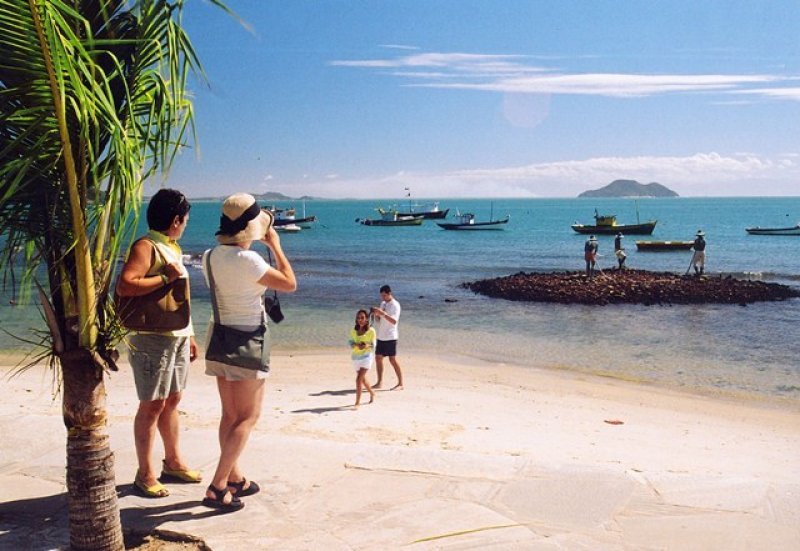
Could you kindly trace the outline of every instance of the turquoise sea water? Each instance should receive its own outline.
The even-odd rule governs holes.
[[[591,223],[595,207],[601,214],[616,213],[620,223],[658,219],[653,237],[626,236],[629,267],[684,273],[692,252],[637,253],[635,239],[690,240],[701,227],[707,238],[707,271],[800,286],[800,237],[747,236],[745,226],[789,226],[800,220],[800,198],[675,198],[665,199],[563,199],[441,200],[441,208],[473,212],[479,220],[511,214],[506,231],[448,232],[429,221],[419,227],[366,227],[354,220],[374,215],[375,201],[307,201],[306,211],[320,219],[312,229],[282,236],[282,243],[298,274],[299,291],[281,298],[286,321],[272,329],[276,349],[293,350],[340,347],[346,355],[346,333],[358,308],[377,304],[379,285],[389,283],[403,307],[400,350],[471,356],[498,361],[604,374],[703,392],[745,394],[800,406],[800,348],[798,326],[800,300],[744,306],[720,305],[640,306],[636,305],[590,306],[521,303],[481,297],[459,287],[462,282],[524,271],[582,270],[584,237],[569,229],[573,222]],[[211,246],[220,215],[218,202],[195,202],[182,244],[185,254],[196,254]],[[0,307],[1,327],[18,335],[41,323],[33,305],[9,307],[7,294]],[[195,327],[203,335],[211,307],[198,265],[191,266]],[[599,236],[602,269],[615,265],[612,236]],[[8,337],[0,334],[0,350],[20,347]],[[299,203],[278,206],[303,208]]]

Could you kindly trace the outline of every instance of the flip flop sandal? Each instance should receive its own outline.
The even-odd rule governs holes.
[[[163,498],[169,496],[169,490],[162,484],[158,482],[152,486],[148,486],[137,477],[134,481],[133,485],[134,489],[140,496],[150,498]]]
[[[245,504],[229,491],[227,487],[221,490],[216,489],[213,484],[208,486],[207,490],[213,493],[215,497],[213,498],[205,497],[202,501],[202,505],[213,508],[225,513],[232,512],[242,509]],[[230,503],[224,503],[225,494],[229,494],[233,497]]]
[[[162,460],[162,472],[160,478],[161,482],[186,483],[200,483],[202,480],[202,475],[200,471],[187,469],[183,470],[172,470],[167,468],[166,460]]]
[[[236,490],[234,494],[237,497],[243,497],[250,496],[256,494],[260,491],[259,485],[254,481],[250,481],[248,488],[244,488],[245,484],[247,484],[247,479],[243,477],[243,480],[239,482],[235,482],[229,481],[227,483],[229,488],[232,488]]]

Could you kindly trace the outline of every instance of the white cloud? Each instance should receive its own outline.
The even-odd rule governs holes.
[[[738,94],[751,94],[763,96],[771,98],[782,99],[796,101],[800,101],[800,87],[787,87],[785,88],[762,88],[737,91]]]
[[[753,76],[731,75],[657,75],[597,74],[548,75],[501,79],[484,83],[449,82],[416,84],[420,87],[467,89],[501,92],[551,94],[595,95],[617,97],[638,97],[679,92],[702,92],[734,89],[749,84],[776,81],[777,77],[762,75]]]
[[[288,194],[304,194],[332,198],[367,198],[384,199],[402,197],[405,187],[410,187],[415,197],[570,197],[588,189],[600,187],[616,179],[634,179],[643,183],[658,182],[685,196],[766,195],[800,195],[800,164],[797,158],[789,155],[771,159],[749,154],[726,156],[711,152],[682,157],[668,156],[602,157],[499,168],[469,169],[436,173],[410,172],[404,171],[378,178],[353,179],[341,178],[334,182],[326,180],[287,184],[278,190]]]
[[[420,50],[420,48],[415,46],[404,45],[392,44],[383,44],[385,45],[380,45],[379,47],[388,49],[409,50]]]
[[[780,100],[800,100],[800,87],[780,87],[780,84],[796,82],[800,78],[766,74],[641,74],[619,73],[568,73],[557,68],[528,64],[532,56],[483,54],[428,52],[381,59],[331,61],[332,66],[375,69],[399,69],[389,74],[393,77],[403,79],[406,86],[498,92],[505,93],[594,95],[612,97],[639,97],[675,93],[698,93],[715,92],[753,94]],[[763,88],[768,82],[773,86]]]

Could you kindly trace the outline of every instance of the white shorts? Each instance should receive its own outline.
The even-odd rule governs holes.
[[[353,367],[356,372],[362,369],[369,370],[373,363],[373,356],[370,355],[366,358],[359,359],[357,360],[353,360]]]

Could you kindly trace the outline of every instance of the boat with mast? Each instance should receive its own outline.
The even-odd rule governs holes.
[[[506,215],[506,217],[501,219],[493,219],[493,205],[492,203],[489,221],[481,222],[476,222],[474,213],[456,213],[456,222],[436,222],[438,226],[446,230],[503,230],[510,219],[510,215]]]
[[[436,201],[424,204],[416,203],[412,204],[410,188],[406,186],[405,190],[408,201],[407,207],[396,207],[399,216],[421,216],[425,219],[445,219],[450,209],[440,210],[438,201]]]
[[[638,207],[637,210],[637,224],[618,224],[614,214],[608,215],[599,215],[596,208],[594,214],[595,224],[591,225],[584,225],[577,222],[570,227],[576,232],[582,234],[614,234],[621,233],[624,235],[650,235],[654,230],[658,220],[652,220],[642,223],[638,221]]]
[[[365,218],[367,219],[356,218],[356,222],[367,226],[419,226],[423,223],[424,219],[421,215],[413,216],[399,215],[397,211],[393,209],[387,210],[379,207],[375,210],[380,214],[380,218],[376,219]]]
[[[315,215],[306,216],[305,211],[305,204],[303,204],[303,216],[298,218],[296,215],[296,209],[292,207],[284,209],[273,205],[265,208],[274,214],[274,225],[276,229],[279,229],[286,226],[295,226],[298,228],[310,228],[312,223],[316,222],[317,219]]]

